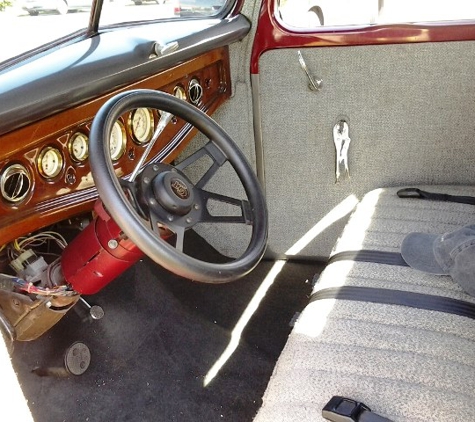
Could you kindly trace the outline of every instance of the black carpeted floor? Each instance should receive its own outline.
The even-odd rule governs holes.
[[[321,269],[317,265],[287,263],[244,332],[239,347],[217,376],[206,388],[203,384],[204,377],[227,346],[231,331],[273,263],[264,261],[247,277],[231,284],[223,285],[196,284],[172,275],[145,258],[98,294],[87,298],[90,303],[102,306],[106,316],[100,321],[88,320],[86,307],[78,305],[44,336],[33,342],[14,344],[12,359],[35,422],[78,421],[251,421],[261,403],[261,398],[276,361],[290,330],[289,324],[295,313],[306,305],[313,275]],[[31,372],[35,367],[48,368],[62,366],[64,351],[74,342],[80,340],[89,346],[92,356],[91,365],[84,375],[67,377],[39,376]],[[186,244],[208,256],[215,253],[198,236],[193,235]]]

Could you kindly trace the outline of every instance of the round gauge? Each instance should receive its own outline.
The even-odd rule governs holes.
[[[120,121],[116,121],[112,128],[110,139],[110,156],[113,161],[118,160],[123,154],[125,150],[126,146],[126,137],[125,130],[123,125]]]
[[[153,114],[151,110],[147,108],[138,108],[130,114],[129,122],[129,126],[131,127],[133,138],[137,143],[142,144],[147,143],[151,139],[153,132],[154,123],[154,119]]]
[[[185,90],[181,85],[180,87],[179,85],[174,88],[174,96],[182,100],[186,101],[186,94]]]
[[[63,158],[61,152],[57,148],[51,147],[47,147],[42,150],[38,159],[38,169],[41,174],[46,178],[53,178],[57,176],[61,172],[63,165]]]
[[[70,138],[69,145],[69,149],[72,159],[77,162],[81,162],[85,160],[88,156],[88,138],[84,133],[77,132]]]

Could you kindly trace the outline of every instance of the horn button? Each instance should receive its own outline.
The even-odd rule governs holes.
[[[154,165],[151,172],[144,172],[149,178],[149,185],[152,191],[152,195],[147,195],[149,199],[149,205],[152,205],[154,201],[150,201],[150,198],[154,198],[166,211],[172,214],[182,216],[188,214],[191,210],[194,203],[194,185],[188,180],[186,176],[171,166],[162,164],[160,165]]]

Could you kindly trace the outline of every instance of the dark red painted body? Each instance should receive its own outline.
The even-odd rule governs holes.
[[[61,264],[63,273],[66,281],[77,292],[88,295],[96,293],[108,284],[144,256],[142,252],[129,240],[124,235],[120,228],[106,212],[100,200],[94,208],[98,215],[68,246],[63,252]]]
[[[271,49],[340,46],[347,46],[381,44],[398,44],[403,43],[426,42],[458,41],[475,40],[475,21],[437,23],[429,24],[416,24],[370,25],[362,27],[343,27],[336,29],[323,27],[310,31],[291,31],[280,24],[274,15],[274,0],[262,0],[259,20],[253,46],[251,58],[251,74],[259,74],[259,57],[265,52]]]

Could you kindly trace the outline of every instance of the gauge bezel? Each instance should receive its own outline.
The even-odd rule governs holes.
[[[59,148],[51,146],[46,146],[48,147],[43,148],[38,156],[37,165],[38,170],[42,177],[49,180],[55,178],[62,172],[64,165],[64,160],[63,155]],[[45,171],[44,167],[43,167],[45,155],[54,151],[57,161],[57,163],[55,167],[53,172],[50,173]]]
[[[81,132],[75,132],[71,137],[69,140],[68,145],[68,149],[70,156],[73,161],[77,163],[81,163],[83,162],[88,158],[89,154],[89,138],[85,133]],[[78,156],[74,153],[73,144],[75,140],[80,137],[86,138],[85,139],[85,152],[82,156]]]
[[[173,95],[177,98],[178,98],[184,101],[187,101],[187,96],[185,88],[181,85],[176,85],[173,91]]]
[[[204,91],[202,87],[198,78],[195,77],[190,80],[188,87],[188,97],[190,101],[193,105],[198,106],[202,100]]]
[[[112,136],[112,132],[116,126],[117,125],[120,129],[121,136],[119,149],[114,153],[116,154],[112,154],[111,149],[111,143],[109,138],[109,147],[110,157],[113,162],[115,162],[119,160],[124,154],[126,149],[127,141],[126,131],[123,123],[121,120],[117,120],[114,124],[111,133],[111,138]]]
[[[27,168],[22,164],[17,163],[13,163],[6,166],[2,171],[0,178],[0,187],[1,195],[4,201],[10,205],[15,206],[24,201],[28,197],[32,190],[33,182],[31,175]],[[22,178],[21,185],[16,187],[13,194],[8,193],[6,186],[7,182],[10,177],[14,176],[15,173]],[[27,181],[26,188],[23,187],[23,183]]]
[[[133,141],[140,145],[147,144],[152,138],[155,126],[155,118],[153,113],[151,109],[144,107],[134,109],[134,110],[130,112],[128,120],[128,125]],[[144,111],[147,117],[147,125],[148,127],[146,133],[141,137],[138,136],[134,128],[134,119],[136,114],[139,110]]]

